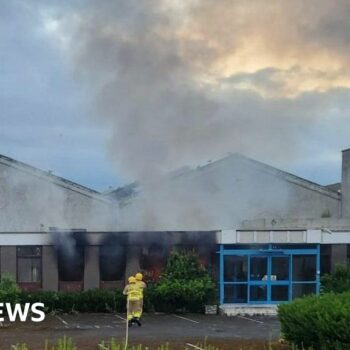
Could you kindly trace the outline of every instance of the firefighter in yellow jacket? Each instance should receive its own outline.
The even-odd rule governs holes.
[[[142,296],[141,288],[136,284],[136,279],[132,276],[128,278],[128,283],[125,287],[122,294],[127,295],[127,315],[129,326],[130,328],[134,322],[138,324],[138,326],[141,326],[140,318],[142,314],[141,302]]]
[[[140,288],[141,294],[140,306],[141,310],[141,314],[142,314],[143,308],[143,292],[146,287],[146,283],[143,281],[143,277],[142,273],[137,273],[135,276],[136,281],[136,285]]]

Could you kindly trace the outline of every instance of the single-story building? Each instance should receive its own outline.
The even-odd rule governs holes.
[[[288,301],[308,293],[320,293],[320,274],[333,270],[337,263],[348,263],[350,256],[350,150],[344,150],[341,183],[322,186],[270,166],[236,154],[194,169],[182,169],[147,185],[136,183],[114,190],[101,193],[4,156],[0,156],[0,271],[11,273],[22,288],[33,290],[79,290],[95,288],[114,288],[123,286],[127,276],[141,270],[150,282],[158,279],[171,248],[197,249],[202,264],[209,267],[220,288],[220,304],[225,308],[233,305],[264,306]]]

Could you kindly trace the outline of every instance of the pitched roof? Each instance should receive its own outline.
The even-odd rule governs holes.
[[[289,182],[313,191],[316,191],[322,194],[338,199],[340,198],[339,195],[330,189],[317,183],[311,181],[300,177],[285,171],[279,169],[264,163],[257,161],[245,156],[238,154],[232,154],[231,157],[237,157],[246,162],[256,166],[265,171],[269,173],[284,179]]]
[[[341,192],[341,183],[333,183],[335,184],[331,184],[324,186],[328,189],[334,192]]]
[[[283,179],[289,182],[309,190],[315,191],[335,199],[340,199],[340,194],[327,186],[324,186],[297,176],[264,163],[258,161],[237,153],[232,153],[225,157],[201,166],[194,168],[187,168],[186,171],[176,172],[172,172],[162,178],[160,181],[165,181],[187,176],[189,177],[198,175],[200,172],[208,170],[212,168],[218,167],[230,161],[240,161],[250,166],[257,168],[261,171]],[[140,192],[141,184],[137,182],[135,182],[112,191],[110,191],[108,195],[122,201],[125,201],[136,195]]]
[[[20,171],[31,175],[36,177],[40,179],[71,190],[86,196],[108,203],[111,203],[98,192],[94,190],[71,181],[53,174],[50,172],[42,170],[22,162],[13,159],[4,155],[0,155],[0,164],[11,167]]]

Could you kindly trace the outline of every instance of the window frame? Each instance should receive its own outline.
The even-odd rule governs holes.
[[[42,289],[43,281],[43,247],[40,245],[17,245],[16,248],[16,281],[19,286],[24,289],[33,290],[35,290]],[[19,281],[19,259],[35,259],[39,260],[39,282],[23,282]],[[29,254],[27,255],[23,254],[23,255],[19,253],[20,248],[35,248],[35,249],[39,248],[40,250],[40,255],[35,255]]]
[[[224,287],[227,285],[241,284],[246,286],[248,298],[246,303],[241,304],[278,304],[286,302],[290,302],[294,299],[293,294],[293,286],[310,284],[315,286],[316,294],[317,296],[320,291],[320,245],[318,244],[300,245],[292,244],[281,247],[273,244],[269,244],[269,249],[259,249],[259,247],[254,247],[251,249],[240,249],[241,245],[237,245],[234,249],[226,249],[225,245],[221,244],[219,254],[220,252],[220,300],[221,304],[226,303],[223,299],[227,300],[224,291]],[[227,280],[226,281],[224,273],[226,256],[240,256],[248,257],[248,282],[238,282]],[[310,256],[315,256],[316,260],[315,280],[301,281],[293,280],[293,263],[294,257],[303,255]],[[251,258],[259,256],[268,257],[268,279],[265,281],[255,281],[250,278],[251,268],[250,270]],[[275,257],[284,257],[288,258],[289,264],[288,280],[279,280],[277,281],[271,280],[272,260]],[[266,285],[269,290],[267,300],[262,302],[256,301],[252,301],[250,295],[250,287],[254,285],[262,286]],[[280,285],[288,286],[289,290],[288,301],[276,301],[272,300],[272,287]],[[280,248],[288,248],[286,249],[278,249]]]

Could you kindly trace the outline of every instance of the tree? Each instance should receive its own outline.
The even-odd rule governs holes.
[[[195,312],[202,311],[206,303],[213,302],[216,296],[215,285],[207,270],[198,263],[198,255],[193,252],[179,251],[173,251],[170,255],[164,272],[159,282],[156,287],[156,292],[162,301],[160,308],[166,311],[184,310],[185,311]]]

